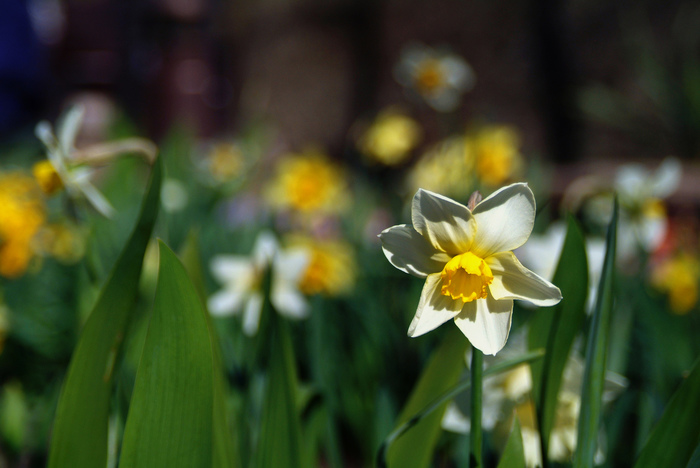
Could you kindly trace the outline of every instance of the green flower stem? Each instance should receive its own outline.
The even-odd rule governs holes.
[[[471,369],[471,380],[472,384],[471,393],[471,403],[470,407],[471,411],[470,448],[469,466],[479,468],[482,464],[482,400],[483,386],[482,382],[483,374],[483,353],[476,348],[472,348]]]

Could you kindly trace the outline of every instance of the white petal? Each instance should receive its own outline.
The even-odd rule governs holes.
[[[504,300],[496,300],[489,295],[486,299],[479,299],[466,303],[464,309],[455,319],[456,324],[474,347],[489,355],[494,355],[503,348],[507,340],[511,324],[513,305],[513,301],[508,299]]]
[[[57,126],[58,142],[61,152],[67,157],[74,151],[74,144],[83,120],[84,110],[83,106],[73,106],[66,112]]]
[[[271,301],[276,310],[282,315],[295,319],[302,319],[308,317],[308,304],[304,296],[296,288],[285,285],[273,285],[271,293]]]
[[[269,231],[262,231],[256,239],[252,254],[252,258],[255,265],[259,268],[261,268],[269,264],[273,259],[278,249],[278,243],[273,233]]]
[[[208,297],[207,306],[210,313],[215,316],[222,316],[235,314],[239,311],[245,296],[241,291],[222,290]]]
[[[41,121],[36,125],[35,130],[35,134],[38,139],[51,151],[55,149],[56,143],[51,124],[47,121]]]
[[[257,292],[249,296],[245,306],[242,327],[245,334],[249,336],[252,336],[256,334],[258,329],[263,303],[263,295]]]
[[[307,269],[311,259],[311,252],[305,248],[292,248],[277,253],[274,260],[274,274],[278,281],[293,284],[298,283],[300,279]]]
[[[80,189],[91,205],[99,212],[107,218],[112,218],[116,211],[102,193],[89,182],[85,182],[80,187]]]
[[[434,329],[459,314],[462,309],[463,304],[461,300],[454,300],[450,297],[441,294],[441,287],[442,283],[440,274],[436,273],[427,276],[421,295],[416,313],[409,327],[408,336],[415,337],[424,334]]]
[[[562,298],[559,288],[526,268],[521,264],[512,252],[503,252],[484,259],[494,275],[493,282],[489,285],[490,292],[496,300],[509,299],[518,299],[525,300],[540,306],[551,306],[557,304]]]
[[[247,257],[227,255],[219,255],[211,259],[210,268],[214,277],[218,282],[226,284],[235,284],[252,275],[253,271],[253,267],[250,261]]]
[[[669,157],[664,159],[654,174],[650,186],[650,190],[651,196],[658,198],[665,198],[672,194],[679,186],[682,176],[682,167],[677,158]]]
[[[420,188],[413,198],[412,207],[412,220],[414,229],[430,242],[436,248],[454,256],[470,250],[474,238],[477,233],[477,223],[467,207],[446,197]]]
[[[406,225],[397,225],[384,230],[379,236],[382,242],[382,249],[389,262],[398,269],[415,276],[423,278],[432,273],[440,272],[450,257],[443,252],[438,250],[425,238],[418,233],[413,227]]]
[[[477,229],[471,251],[478,256],[484,258],[495,253],[513,250],[526,242],[533,229],[535,214],[535,201],[533,193],[525,183],[516,183],[498,190],[482,201],[474,208],[473,214],[477,224]]]

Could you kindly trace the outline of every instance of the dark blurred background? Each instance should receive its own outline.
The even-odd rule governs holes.
[[[690,163],[700,152],[700,4],[693,1],[520,0],[516,1],[296,0],[228,1],[206,0],[6,0],[0,20],[0,134],[6,139],[33,125],[40,118],[55,118],[68,101],[81,100],[88,108],[87,127],[99,132],[101,121],[122,110],[150,137],[159,140],[175,123],[188,125],[202,138],[232,133],[251,118],[273,122],[286,145],[293,148],[313,141],[339,152],[354,121],[389,105],[407,103],[406,95],[391,73],[403,46],[415,40],[431,46],[447,46],[470,62],[477,75],[476,88],[465,96],[453,120],[466,123],[477,118],[512,124],[522,131],[525,149],[559,165],[569,181],[582,165],[632,160],[658,160],[672,153]],[[425,105],[412,112],[426,129],[427,140],[441,136],[443,117]],[[684,182],[685,193],[694,189]]]

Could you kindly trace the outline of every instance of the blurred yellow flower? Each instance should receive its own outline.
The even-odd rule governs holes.
[[[371,125],[361,136],[358,143],[358,147],[363,154],[372,160],[387,166],[399,165],[407,159],[411,151],[420,141],[422,131],[417,122],[398,111],[390,109],[380,113]]]
[[[474,158],[475,169],[479,179],[485,186],[498,186],[515,178],[521,171],[523,164],[523,158],[520,152],[520,138],[517,131],[513,127],[502,125],[494,125],[481,128],[474,134],[467,138],[467,157]]]
[[[420,188],[432,191],[437,191],[451,197],[458,198],[466,198],[473,190],[472,178],[473,159],[467,158],[465,137],[453,137],[435,145],[426,152],[411,170],[407,177],[407,188],[412,194]]]
[[[232,143],[216,143],[206,157],[207,165],[210,175],[216,182],[221,183],[233,180],[240,176],[244,170],[246,165],[245,157],[239,145]]]
[[[43,160],[34,164],[32,171],[33,174],[42,191],[48,195],[52,195],[63,188],[63,184],[60,177],[54,167],[49,160]]]
[[[64,263],[71,264],[77,262],[83,257],[85,250],[86,235],[85,231],[78,226],[68,222],[47,224],[38,231],[34,242],[40,252],[51,256]]]
[[[320,294],[330,296],[338,296],[348,293],[354,288],[357,269],[353,249],[347,242],[335,239],[331,240],[320,240],[302,236],[289,236],[288,245],[307,250],[310,254],[310,260],[308,266],[300,279],[299,288],[306,295]]]
[[[310,149],[298,154],[289,154],[278,161],[276,169],[276,175],[268,186],[266,195],[271,206],[278,209],[292,209],[306,214],[319,213],[334,213],[343,211],[349,204],[349,193],[345,177],[340,167],[329,159],[323,152],[314,149]]]
[[[679,253],[665,260],[653,269],[651,277],[651,283],[658,289],[668,295],[669,304],[672,312],[680,315],[685,314],[694,308],[698,300],[698,290],[700,279],[700,260],[697,258],[687,253]]]
[[[0,275],[9,278],[15,278],[21,276],[26,270],[30,260],[34,256],[33,239],[45,220],[45,208],[39,187],[33,178],[20,172],[9,172],[0,175]]]

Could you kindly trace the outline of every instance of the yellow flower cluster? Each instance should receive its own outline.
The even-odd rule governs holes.
[[[389,109],[379,114],[370,127],[363,133],[358,142],[358,149],[371,161],[387,166],[395,166],[404,162],[410,155],[411,150],[417,145],[420,140],[422,131],[417,122],[398,111]]]
[[[700,261],[695,257],[687,253],[680,253],[664,261],[653,270],[651,278],[651,283],[658,289],[668,295],[670,310],[676,314],[682,315],[687,313],[694,308],[698,300],[698,291],[700,280]]]
[[[500,125],[493,125],[481,128],[471,136],[467,138],[467,157],[474,159],[474,167],[479,180],[483,185],[495,187],[512,180],[521,172],[523,164],[523,159],[519,150],[520,144],[520,138],[516,130],[510,126]]]
[[[349,204],[349,195],[344,174],[339,167],[335,164],[322,152],[314,149],[310,149],[300,154],[291,154],[282,158],[277,165],[276,176],[268,187],[266,195],[271,206],[278,209],[291,209],[304,214],[325,213],[337,213],[343,211]]]
[[[350,292],[354,285],[357,269],[352,248],[347,242],[340,240],[319,240],[306,237],[294,236],[289,239],[290,246],[304,248],[310,252],[310,262],[300,281],[299,288],[306,295],[320,294],[330,296],[338,296]]]
[[[33,178],[20,172],[8,172],[0,175],[0,230],[0,275],[9,278],[15,278],[21,276],[26,270],[31,259],[35,253],[33,239],[46,219],[45,208],[39,187]]]

